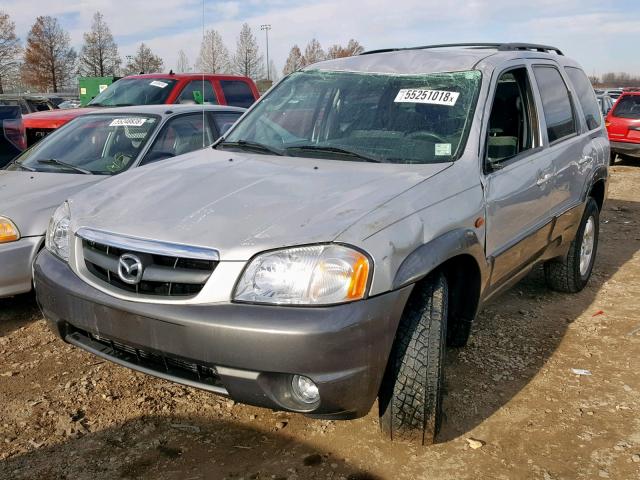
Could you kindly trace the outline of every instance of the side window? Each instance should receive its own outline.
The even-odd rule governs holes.
[[[204,124],[202,113],[193,113],[195,114],[181,115],[170,119],[162,128],[162,130],[145,156],[140,165],[144,165],[180,155],[203,148],[213,143],[213,136],[210,129],[208,120],[204,117]]]
[[[487,157],[489,164],[495,164],[513,157],[533,148],[536,146],[537,119],[529,77],[525,67],[510,70],[502,74],[497,83],[488,126]]]
[[[549,142],[551,143],[573,135],[577,133],[575,118],[568,90],[566,85],[559,72],[556,68],[548,66],[535,66],[534,73],[542,101]]]
[[[221,136],[225,134],[235,122],[239,119],[242,114],[241,112],[235,113],[227,112],[225,113],[215,113],[211,116],[213,116],[214,122],[218,131]]]
[[[578,68],[570,67],[566,67],[565,70],[570,80],[574,87],[584,114],[584,118],[589,131],[597,128],[602,124],[602,119],[596,98],[595,93],[589,80],[583,71]]]
[[[218,102],[210,81],[206,80],[204,82],[201,80],[192,80],[183,89],[178,98],[176,103],[185,104],[198,104],[202,103],[207,104],[218,104]]]
[[[237,80],[221,80],[220,82],[226,101],[227,105],[247,108],[253,104],[255,100],[252,90],[246,82]]]

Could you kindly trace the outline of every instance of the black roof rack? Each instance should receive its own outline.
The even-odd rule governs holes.
[[[443,48],[455,48],[455,47],[483,49],[487,48],[491,49],[495,49],[499,51],[534,51],[547,53],[554,52],[559,55],[564,55],[562,51],[556,47],[538,44],[520,43],[454,43],[450,44],[440,44],[414,47],[400,48],[393,48],[381,49],[363,52],[361,55],[390,52],[396,51],[415,50]]]

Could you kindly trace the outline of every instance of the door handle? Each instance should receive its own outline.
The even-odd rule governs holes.
[[[594,158],[592,156],[588,155],[585,155],[581,157],[581,158],[578,162],[579,165],[582,165],[586,163],[592,162]]]
[[[553,175],[551,173],[547,173],[538,178],[538,179],[536,183],[539,186],[541,186],[548,182],[548,181],[552,179]]]

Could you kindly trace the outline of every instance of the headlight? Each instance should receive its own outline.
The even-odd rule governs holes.
[[[64,261],[68,261],[69,257],[69,235],[70,213],[68,204],[65,202],[57,208],[50,220],[45,240],[45,246],[49,251]]]
[[[318,305],[342,303],[362,299],[366,292],[371,268],[369,258],[357,250],[345,246],[328,244],[298,247],[269,252],[257,256],[249,263],[236,287],[234,294],[234,301],[259,303],[301,305]]]
[[[17,228],[13,222],[9,219],[5,217],[0,216],[0,243],[6,243],[16,241],[20,239],[20,234]]]

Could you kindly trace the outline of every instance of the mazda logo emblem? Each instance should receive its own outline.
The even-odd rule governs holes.
[[[138,285],[142,279],[144,270],[142,262],[138,256],[126,252],[125,254],[121,255],[118,262],[118,277],[124,282],[131,285]]]

